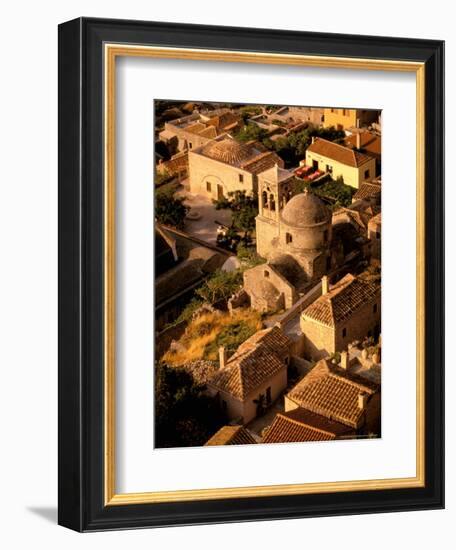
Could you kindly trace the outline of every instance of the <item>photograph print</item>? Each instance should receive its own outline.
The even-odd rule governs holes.
[[[219,103],[189,100],[154,100],[155,170],[153,177],[155,248],[155,281],[154,448],[260,444],[328,442],[336,440],[381,438],[381,111],[332,107]]]

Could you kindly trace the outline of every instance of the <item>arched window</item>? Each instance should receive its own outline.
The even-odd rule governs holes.
[[[262,206],[267,208],[267,193],[268,192],[264,191],[262,193]]]
[[[269,202],[271,211],[275,211],[275,201],[273,193],[272,195],[271,193],[269,198],[270,204]]]

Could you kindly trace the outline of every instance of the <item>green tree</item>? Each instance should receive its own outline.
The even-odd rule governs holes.
[[[206,302],[210,304],[214,304],[223,300],[226,300],[232,296],[240,287],[242,283],[242,274],[240,270],[229,271],[216,270],[211,276],[207,278],[203,285],[196,290],[196,294]]]
[[[235,139],[242,142],[246,142],[254,140],[258,141],[263,139],[267,136],[267,132],[256,124],[252,123],[247,123],[234,135]]]
[[[155,444],[158,448],[168,447],[175,447],[198,446],[203,445],[225,422],[224,416],[216,399],[204,394],[205,386],[197,384],[190,373],[185,368],[171,367],[162,363],[156,363],[155,370]]]
[[[239,231],[243,231],[248,236],[255,228],[255,219],[258,214],[258,197],[254,194],[248,194],[243,190],[236,190],[236,191],[228,193],[228,196],[214,202],[216,209],[230,209],[232,212],[232,224],[233,228]]]
[[[157,191],[155,197],[155,215],[158,222],[162,224],[172,226],[181,229],[183,229],[185,217],[189,210],[183,203],[183,198],[175,198],[171,193]]]

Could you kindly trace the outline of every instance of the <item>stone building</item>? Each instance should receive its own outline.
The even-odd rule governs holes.
[[[313,138],[311,145],[307,148],[305,161],[306,165],[327,173],[335,180],[342,176],[344,183],[358,189],[363,181],[376,177],[376,159],[364,153],[359,152],[351,148],[320,138]]]
[[[318,362],[309,373],[300,380],[285,396],[285,412],[291,411],[300,408],[330,420],[344,425],[356,431],[357,434],[369,434],[380,435],[380,409],[381,405],[380,386],[373,382],[351,373],[349,369],[335,365],[329,361],[323,359]]]
[[[372,243],[369,228],[370,221],[379,214],[381,210],[380,201],[380,196],[375,194],[371,189],[372,196],[368,196],[364,199],[358,199],[348,206],[339,208],[333,212],[332,218],[333,232],[333,240],[337,239],[341,242],[342,252],[345,257],[358,253],[358,259],[363,258],[370,261],[372,249],[371,247]],[[360,189],[365,189],[364,184]]]
[[[304,357],[311,360],[319,360],[332,354],[346,349],[349,343],[368,337],[378,338],[380,332],[381,306],[380,285],[375,282],[368,281],[349,273],[337,283],[330,287],[326,275],[322,281],[322,295],[302,312],[300,320],[300,325],[303,336]]]
[[[361,128],[377,122],[379,118],[379,111],[373,110],[328,108],[324,108],[324,128],[334,127],[338,130],[347,130],[351,128]]]
[[[276,164],[283,167],[283,160],[275,153],[267,150],[258,142],[240,143],[231,137],[225,134],[189,152],[189,176],[190,192],[206,196],[211,199],[220,199],[237,190],[244,191],[249,194],[258,192],[258,174],[270,168]]]
[[[202,146],[218,136],[227,132],[233,131],[237,129],[242,118],[237,114],[226,108],[220,109],[203,113],[195,112],[187,116],[175,119],[165,123],[164,129],[159,135],[160,140],[167,144],[171,145],[175,142],[175,148],[179,151],[191,150]]]
[[[287,384],[287,371],[290,359],[290,341],[277,326],[259,331],[243,343],[229,359],[224,348],[220,348],[220,365],[219,369],[207,385],[209,394],[219,397],[222,407],[229,419],[241,424],[246,424],[257,416],[258,412],[273,403],[281,395]]]
[[[244,288],[250,298],[252,308],[262,311],[270,311],[290,308],[313,281],[319,280],[324,274],[340,261],[339,245],[332,241],[331,213],[320,198],[306,190],[302,193],[293,196],[297,182],[292,173],[275,166],[259,175],[259,213],[256,219],[256,244],[258,254],[267,259],[267,263],[244,271]]]
[[[320,198],[306,190],[302,193],[294,195],[294,189],[295,181],[293,175],[287,171],[276,166],[261,174],[259,178],[259,213],[256,220],[257,251],[260,256],[267,258],[272,265],[276,265],[281,270],[296,271],[298,275],[307,280],[321,277],[330,266],[331,220],[331,213]]]
[[[368,238],[370,239],[371,247],[371,257],[376,260],[381,260],[381,212],[372,218],[371,218],[368,224]]]

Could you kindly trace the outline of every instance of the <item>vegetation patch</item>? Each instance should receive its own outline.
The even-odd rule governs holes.
[[[189,323],[184,334],[176,343],[163,357],[164,362],[172,366],[180,366],[199,359],[212,360],[218,360],[218,347],[224,345],[230,352],[234,352],[240,344],[262,328],[261,313],[248,309],[240,309],[234,311],[232,315],[228,313],[216,311],[202,314]]]
[[[226,420],[217,400],[205,394],[205,385],[197,382],[190,372],[185,369],[172,367],[163,363],[157,363],[155,367],[155,445],[160,448],[167,447],[199,446],[204,444],[219,428],[225,424]]]

